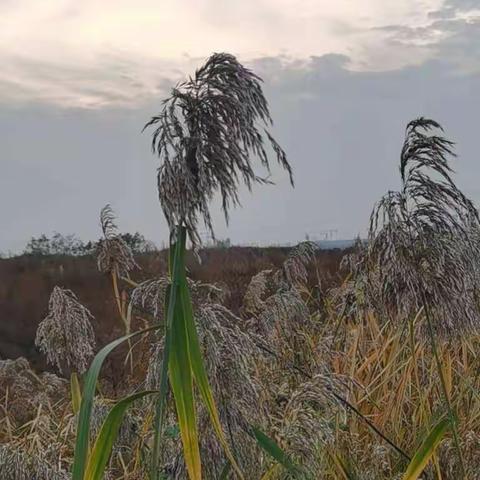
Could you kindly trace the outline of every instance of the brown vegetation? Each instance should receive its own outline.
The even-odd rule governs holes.
[[[36,370],[48,369],[44,357],[33,344],[39,322],[46,316],[49,297],[55,285],[74,291],[82,304],[86,305],[94,316],[93,323],[99,346],[124,333],[118,321],[118,313],[113,295],[109,276],[100,274],[94,257],[52,256],[24,256],[0,260],[0,358],[16,358],[22,356],[28,359]],[[253,276],[261,270],[279,267],[286,258],[289,248],[276,248],[232,247],[205,249],[200,252],[201,264],[191,255],[188,262],[189,274],[193,280],[224,285],[229,293],[225,305],[234,312],[238,312],[247,286]],[[342,254],[340,250],[320,251],[317,255],[317,267],[325,286],[335,284],[339,278],[338,267]],[[166,272],[166,251],[139,255],[136,259],[141,269],[136,274],[136,278],[143,280],[161,275]],[[313,268],[311,274],[313,286],[316,274]]]

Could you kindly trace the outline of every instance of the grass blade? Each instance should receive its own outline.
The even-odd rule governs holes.
[[[100,431],[96,439],[87,464],[84,480],[102,480],[104,476],[104,472],[112,450],[115,441],[117,437],[126,411],[131,404],[136,400],[157,392],[153,391],[145,391],[133,394],[122,399],[114,405],[103,423]]]
[[[151,480],[160,480],[160,451],[161,439],[163,432],[163,425],[167,396],[169,365],[169,360],[172,341],[172,329],[174,318],[174,308],[177,301],[179,272],[181,267],[179,259],[181,248],[185,249],[185,244],[181,242],[182,238],[179,234],[179,241],[170,246],[169,258],[170,274],[172,278],[172,283],[166,292],[165,309],[167,316],[165,324],[164,346],[161,358],[159,358],[155,361],[161,362],[161,370],[159,382],[159,396],[156,404],[154,424],[154,443],[151,461],[150,472],[150,476]]]
[[[300,478],[301,470],[291,461],[289,457],[274,440],[269,437],[256,427],[251,427],[251,434],[255,439],[260,447],[266,452],[275,460],[285,468],[289,473],[293,474],[296,478]]]
[[[195,404],[193,386],[193,379],[189,351],[189,347],[184,313],[181,302],[177,301],[174,308],[175,314],[175,319],[172,326],[172,346],[170,354],[169,367],[169,376],[175,402],[180,431],[184,452],[184,457],[188,473],[191,480],[201,479],[201,464],[199,447]]]
[[[420,476],[428,462],[432,456],[436,448],[443,438],[443,437],[450,426],[450,422],[447,417],[436,424],[422,443],[412,459],[403,477],[403,480],[415,480]]]
[[[165,347],[163,352],[160,382],[160,393],[157,405],[155,427],[154,454],[152,455],[151,480],[157,480],[159,473],[159,455],[166,398],[167,370],[173,392],[187,469],[192,480],[201,479],[201,462],[199,450],[193,383],[195,381],[208,412],[216,433],[229,461],[240,479],[244,478],[231,452],[220,423],[220,419],[208,380],[195,324],[192,305],[186,275],[185,263],[186,241],[186,229],[178,226],[177,241],[170,249],[170,267],[172,279],[166,307],[167,317],[165,339]]]
[[[191,300],[184,265],[184,259],[182,255],[181,264],[182,262],[181,277],[179,280],[179,291],[186,331],[186,339],[188,342],[187,350],[189,354],[190,366],[202,399],[209,414],[213,427],[226,455],[237,475],[241,479],[243,479],[243,475],[231,451],[222,428],[219,415],[211,388],[208,379],[196,328]],[[185,229],[182,229],[183,238],[186,234]],[[184,249],[181,254],[184,255]]]
[[[88,451],[88,443],[89,437],[91,416],[97,381],[102,365],[109,353],[124,342],[133,337],[160,328],[156,325],[149,328],[139,331],[133,333],[115,340],[104,347],[97,353],[85,377],[83,394],[81,402],[77,425],[77,429],[73,469],[72,476],[72,480],[84,480],[84,475],[86,466]]]

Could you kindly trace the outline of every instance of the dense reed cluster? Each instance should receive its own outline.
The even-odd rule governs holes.
[[[440,125],[432,120],[420,118],[408,124],[400,161],[401,190],[388,192],[376,205],[371,216],[368,243],[358,246],[357,252],[349,258],[349,268],[357,291],[361,293],[365,304],[391,314],[400,319],[412,318],[421,307],[430,308],[435,319],[434,328],[445,337],[476,331],[480,324],[477,295],[479,284],[478,267],[480,259],[480,244],[478,240],[479,224],[478,213],[470,200],[466,198],[453,181],[449,157],[453,157],[452,143],[440,135],[430,134],[431,130],[441,130]]]
[[[479,336],[480,225],[477,210],[455,184],[450,164],[454,145],[442,136],[440,124],[422,117],[409,123],[400,159],[401,188],[382,197],[373,209],[367,242],[359,241],[342,262],[347,273],[334,288],[323,290],[316,243],[303,242],[291,250],[280,267],[271,265],[253,275],[237,312],[226,307],[231,290],[190,278],[185,260],[187,232],[195,250],[200,247],[198,223],[201,218],[213,235],[209,201],[219,192],[227,220],[230,207],[239,204],[238,185],[269,182],[256,174],[252,163],[255,156],[269,172],[266,140],[281,166],[293,177],[284,152],[264,126],[272,123],[259,78],[229,54],[214,54],[191,78],[175,87],[160,113],[146,125],[155,127],[152,146],[160,158],[158,173],[159,199],[172,233],[167,270],[150,279],[135,280],[136,259],[118,232],[110,205],[101,210],[102,239],[97,252],[98,270],[111,276],[114,299],[125,328],[125,336],[113,340],[97,352],[92,315],[70,290],[56,286],[51,293],[46,318],[39,324],[35,344],[62,375],[70,374],[70,382],[51,373],[36,374],[25,359],[0,360],[0,478],[8,480],[101,480],[291,479],[434,480],[477,479],[480,466]],[[121,346],[111,365],[125,372],[124,382],[111,386],[100,373],[109,353]]]
[[[220,294],[220,287],[190,281],[196,320],[209,376],[225,430],[236,451],[236,456],[247,478],[259,478],[269,470],[273,478],[282,478],[282,468],[260,449],[248,434],[248,426],[252,421],[271,436],[313,478],[339,479],[336,458],[345,459],[361,479],[401,478],[406,461],[373,431],[337,397],[346,399],[384,431],[390,439],[411,454],[442,405],[430,350],[424,338],[421,323],[415,324],[413,338],[394,322],[388,322],[365,309],[346,319],[330,299],[339,289],[325,293],[325,311],[318,312],[309,292],[313,282],[286,284],[284,270],[292,262],[290,257],[281,267],[259,272],[248,285],[240,315],[233,314],[221,304],[228,292]],[[62,478],[70,468],[74,436],[74,417],[65,381],[46,374],[42,383],[37,381],[27,362],[16,367],[4,360],[0,377],[12,379],[2,384],[3,392],[16,391],[17,414],[11,399],[1,425],[3,447],[0,468],[5,478],[19,478],[38,467],[37,478],[43,478],[41,469],[50,468]],[[479,365],[475,353],[479,343],[476,337],[464,336],[455,347],[441,344],[441,352],[449,377],[449,384],[461,427],[460,432],[470,478],[474,479],[479,462],[478,442],[480,402],[467,392],[480,387],[475,372]],[[146,401],[135,406],[125,418],[104,478],[115,479],[147,479],[148,467],[138,459],[148,455],[152,432],[149,422],[150,402]],[[130,294],[133,311],[154,323],[162,320],[167,283],[165,276],[131,287]],[[186,474],[173,402],[170,397],[162,462],[164,478],[184,479]],[[206,478],[217,478],[224,465],[225,459],[205,412],[200,408],[198,417],[202,459]],[[438,468],[446,479],[460,478],[451,438],[441,442],[439,454],[428,471],[433,479]],[[163,344],[146,336],[132,353],[138,370],[146,363],[156,369],[157,349]],[[109,398],[100,398],[94,409],[92,440],[112,405]],[[47,439],[61,431],[61,439],[45,459],[34,445],[38,438]],[[148,388],[155,388],[156,373],[146,373],[135,378],[139,384],[151,379]],[[23,398],[32,399],[26,417]],[[315,267],[306,263],[307,274],[315,275]],[[27,436],[25,424],[37,434]],[[53,390],[45,392],[46,384]]]

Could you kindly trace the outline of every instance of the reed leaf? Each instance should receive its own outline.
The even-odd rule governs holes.
[[[122,422],[127,409],[136,400],[152,394],[156,391],[143,391],[131,395],[124,398],[117,402],[111,410],[103,423],[100,431],[96,439],[89,457],[84,477],[84,480],[103,480],[106,466],[111,454],[115,440],[117,439]]]
[[[166,307],[167,313],[167,325],[165,347],[163,351],[160,395],[157,408],[157,426],[155,434],[155,449],[157,456],[153,458],[153,464],[152,479],[158,474],[158,465],[160,438],[162,433],[163,415],[165,404],[165,388],[161,387],[165,380],[165,371],[167,364],[170,383],[172,388],[184,452],[184,458],[190,478],[194,480],[201,478],[201,463],[198,439],[198,433],[193,385],[194,379],[211,420],[213,427],[229,461],[240,479],[244,477],[230,449],[222,429],[218,412],[208,380],[194,319],[193,309],[188,286],[185,267],[186,235],[186,227],[178,227],[177,241],[170,249],[170,261],[172,276],[172,282]]]
[[[150,472],[151,480],[158,480],[160,475],[160,450],[167,396],[169,365],[169,359],[172,342],[172,328],[174,320],[174,307],[177,302],[178,284],[178,279],[180,276],[180,259],[181,251],[185,249],[185,238],[178,234],[178,241],[170,246],[169,255],[169,266],[172,283],[166,292],[165,309],[167,316],[165,324],[165,337],[163,352],[159,352],[161,356],[155,360],[161,363],[159,386],[159,396],[156,405],[154,424],[154,443],[151,461]]]
[[[260,447],[266,452],[275,460],[285,468],[290,474],[294,475],[294,478],[300,478],[301,472],[300,468],[295,465],[289,457],[287,453],[283,451],[279,445],[272,439],[256,427],[251,427],[251,434],[257,442]]]
[[[174,306],[175,318],[172,327],[172,339],[170,356],[169,361],[169,374],[170,382],[174,396],[179,426],[184,452],[184,457],[188,473],[191,480],[202,479],[200,454],[198,440],[198,434],[193,386],[193,379],[187,328],[187,323],[181,301],[177,301]]]
[[[450,427],[450,421],[447,417],[438,422],[421,444],[411,461],[403,477],[403,480],[416,480],[422,473],[425,467],[434,453],[436,448],[443,438],[445,434]]]
[[[190,366],[194,376],[199,391],[205,406],[208,412],[214,429],[227,457],[239,478],[243,478],[243,475],[231,451],[222,428],[219,415],[211,388],[209,383],[197,332],[195,324],[192,304],[188,287],[183,256],[182,257],[181,277],[179,280],[179,289],[181,306],[183,313],[182,317],[185,323],[186,339],[188,343],[186,350],[189,354]],[[186,230],[182,228],[182,236],[186,237]]]
[[[81,401],[77,425],[77,429],[75,449],[72,476],[72,480],[84,480],[84,476],[87,463],[88,451],[88,443],[91,424],[90,423],[95,393],[98,378],[102,365],[109,353],[124,342],[136,336],[153,330],[158,329],[158,325],[150,327],[119,338],[113,341],[104,347],[98,352],[85,376],[83,395]]]

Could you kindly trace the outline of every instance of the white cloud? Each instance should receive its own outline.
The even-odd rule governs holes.
[[[0,101],[12,103],[38,101],[65,106],[99,107],[111,104],[137,104],[158,91],[165,79],[180,78],[213,51],[230,51],[245,61],[260,57],[283,55],[284,59],[306,58],[334,52],[350,57],[349,68],[357,70],[387,70],[424,62],[432,53],[432,47],[449,35],[449,31],[439,29],[432,13],[442,11],[443,0],[400,0],[388,2],[384,0],[265,0],[134,0],[85,0],[81,2],[70,0],[12,0],[0,3],[0,59],[2,63],[0,74]],[[406,35],[399,41],[398,32],[405,28]]]

